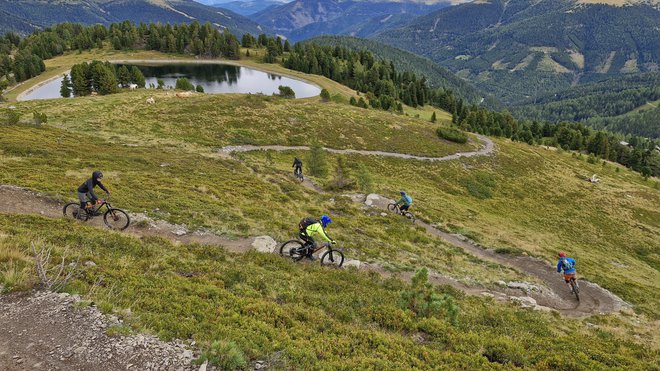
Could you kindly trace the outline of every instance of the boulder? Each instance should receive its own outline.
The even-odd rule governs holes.
[[[533,308],[537,307],[537,303],[536,300],[530,297],[511,297],[511,300],[516,302],[523,308]]]
[[[365,205],[370,206],[374,206],[374,202],[380,200],[381,198],[379,195],[375,194],[368,194],[365,201]]]
[[[348,259],[344,261],[343,266],[345,268],[351,267],[355,267],[356,269],[360,269],[361,263],[362,262],[358,260]]]
[[[277,243],[272,237],[268,236],[259,236],[254,239],[251,245],[253,249],[259,252],[268,253],[274,253]]]

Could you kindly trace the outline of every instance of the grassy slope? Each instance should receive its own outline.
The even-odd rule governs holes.
[[[213,155],[217,146],[234,143],[305,143],[306,139],[294,135],[293,125],[303,124],[324,144],[335,147],[373,148],[438,155],[468,148],[437,140],[431,124],[387,113],[331,104],[319,104],[317,99],[290,101],[254,96],[199,96],[182,100],[159,91],[153,107],[143,103],[150,92],[140,91],[105,97],[15,103],[24,116],[35,110],[49,114],[49,124],[39,128],[24,124],[3,128],[0,138],[0,183],[26,186],[64,199],[73,197],[72,191],[95,167],[104,169],[118,206],[163,218],[237,235],[269,234],[281,240],[290,236],[300,216],[328,211],[336,216],[331,230],[336,239],[346,243],[351,259],[387,261],[400,270],[424,265],[463,280],[490,284],[493,280],[522,278],[517,273],[473,259],[390,216],[370,216],[346,199],[337,196],[333,202],[292,182],[288,176],[292,154],[254,153],[241,155],[245,165]],[[548,315],[524,312],[476,298],[460,298],[461,324],[455,328],[441,320],[430,323],[394,309],[399,286],[349,272],[331,272],[293,265],[270,256],[230,257],[214,249],[171,245],[160,240],[140,242],[120,235],[108,234],[37,218],[1,217],[0,265],[4,283],[31,270],[26,254],[28,242],[38,236],[27,230],[38,224],[39,236],[59,246],[70,245],[86,257],[101,260],[100,272],[86,274],[74,289],[85,292],[101,273],[111,282],[93,294],[101,303],[140,312],[134,323],[166,336],[193,337],[205,341],[222,337],[237,341],[250,357],[261,357],[286,347],[284,357],[294,364],[334,367],[338,359],[349,359],[355,367],[388,363],[396,368],[457,361],[456,367],[484,367],[483,353],[511,359],[516,365],[543,368],[560,366],[564,359],[554,357],[559,351],[572,353],[582,367],[647,368],[640,362],[657,360],[657,353],[627,341],[636,333],[649,342],[655,342],[651,323],[632,328],[629,321],[616,315],[588,319],[600,328],[586,328],[581,321],[558,320]],[[497,156],[433,164],[422,162],[347,155],[350,168],[365,162],[374,176],[378,193],[393,195],[403,187],[416,197],[415,210],[421,217],[464,232],[491,246],[512,246],[551,259],[559,248],[566,249],[579,260],[581,275],[615,291],[653,319],[657,319],[657,249],[659,192],[631,172],[589,164],[565,154],[500,140]],[[495,184],[491,199],[479,199],[469,194],[484,194],[484,183]],[[430,341],[416,346],[407,335],[420,331]],[[332,282],[342,286],[342,294],[323,300]],[[596,188],[582,179],[596,172],[604,179]],[[204,276],[186,280],[175,273],[200,270]],[[126,287],[121,294],[110,294],[113,284]],[[624,270],[613,267],[612,262],[628,266]],[[373,349],[389,349],[378,357]]]

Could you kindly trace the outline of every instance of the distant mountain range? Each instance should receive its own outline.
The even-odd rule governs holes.
[[[236,13],[244,16],[248,16],[270,8],[274,8],[282,5],[284,3],[280,1],[270,0],[254,0],[250,1],[232,1],[221,3],[212,4],[212,6],[219,7],[230,10]]]
[[[191,22],[196,20],[201,23],[210,22],[219,28],[228,28],[239,36],[245,33],[257,34],[269,31],[254,22],[229,10],[208,6],[189,0],[19,0],[0,0],[0,32],[12,31],[26,34],[50,25],[65,22],[76,22],[86,24],[93,24],[97,23],[106,24],[127,20],[135,22],[153,22],[172,23]]]
[[[660,1],[606,1],[624,6],[596,4],[592,1],[558,0],[491,0],[473,2],[442,9],[420,17],[404,27],[383,32],[374,38],[378,41],[428,57],[509,103],[521,102],[545,93],[569,88],[578,84],[602,80],[612,76],[658,70],[660,61]]]
[[[431,0],[426,2],[410,0],[406,1],[380,1],[328,0],[295,0],[295,1],[267,9],[249,16],[253,20],[287,37],[293,41],[297,41],[324,34],[366,37],[382,31],[402,26],[416,17],[450,5],[449,0]]]

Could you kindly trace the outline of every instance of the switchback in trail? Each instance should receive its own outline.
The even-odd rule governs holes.
[[[522,282],[508,282],[496,287],[471,286],[433,271],[429,272],[429,280],[436,285],[448,285],[471,295],[489,296],[499,301],[516,300],[524,306],[539,310],[556,310],[565,315],[578,316],[615,312],[630,306],[622,300],[597,285],[580,280],[582,297],[581,303],[577,303],[559,275],[554,273],[551,265],[541,260],[529,257],[514,257],[495,253],[493,250],[486,250],[469,241],[463,236],[447,233],[421,221],[416,221],[416,225],[422,226],[431,234],[483,260],[497,263],[541,279],[548,288]],[[175,243],[197,243],[205,245],[221,246],[232,252],[243,253],[253,249],[268,252],[277,252],[274,240],[267,236],[238,239],[231,239],[206,231],[187,232],[185,226],[175,225],[160,220],[144,219],[147,223],[133,223],[125,232],[137,236],[159,236],[170,240]],[[53,218],[62,217],[62,204],[48,197],[20,187],[0,184],[0,213],[21,214],[35,214]],[[354,202],[364,203],[369,198],[368,207],[385,208],[390,201],[379,195],[352,195]],[[359,269],[375,271],[386,277],[395,275],[378,264],[355,261]],[[101,228],[105,228],[100,217],[86,223]],[[397,274],[401,278],[409,282],[413,273],[406,272]],[[139,218],[141,214],[130,214],[133,219]]]
[[[407,159],[429,161],[445,161],[454,160],[463,157],[467,157],[486,156],[491,154],[494,150],[494,143],[490,139],[483,135],[475,134],[484,145],[482,148],[476,151],[460,152],[454,154],[441,157],[431,157],[391,152],[348,149],[340,149],[324,148],[327,152],[339,154],[352,154],[369,155]],[[254,145],[239,145],[235,146],[227,146],[219,149],[219,153],[226,155],[237,152],[247,152],[261,150],[279,151],[302,150],[310,150],[309,146],[293,146],[271,145],[258,146]]]

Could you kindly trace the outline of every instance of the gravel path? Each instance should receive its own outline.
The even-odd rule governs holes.
[[[484,145],[482,148],[476,151],[464,152],[459,152],[454,154],[441,157],[435,157],[421,156],[392,152],[346,149],[340,149],[324,148],[327,152],[341,154],[353,154],[370,155],[427,161],[445,161],[454,160],[463,157],[467,157],[486,156],[491,154],[495,148],[493,141],[486,136],[475,134]],[[220,148],[218,152],[225,155],[228,155],[235,152],[247,152],[259,150],[281,151],[298,150],[309,150],[309,146],[293,146],[271,145],[258,146],[254,145],[239,145],[237,146],[228,146]]]

